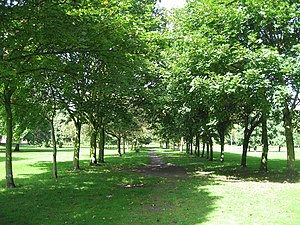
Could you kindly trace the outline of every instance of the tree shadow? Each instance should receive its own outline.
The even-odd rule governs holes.
[[[203,158],[197,158],[189,156],[183,155],[186,160],[185,164],[188,171],[194,173],[198,171],[209,174],[226,177],[226,179],[235,180],[251,181],[262,182],[272,182],[281,183],[285,182],[294,183],[300,182],[300,178],[299,173],[293,174],[292,176],[287,173],[287,164],[286,160],[282,159],[268,159],[268,171],[266,172],[260,171],[260,158],[252,156],[247,156],[247,167],[241,167],[240,165],[241,155],[227,152],[225,155],[225,162],[221,163],[220,161],[215,158],[213,162]],[[176,163],[176,158],[171,160]],[[177,161],[181,161],[180,157]],[[299,166],[296,168],[299,170]]]
[[[40,152],[51,152],[54,150],[51,148],[29,148],[23,149],[21,148],[19,152],[13,152],[13,154],[20,154],[24,153],[37,152],[37,153]],[[58,148],[57,151],[60,152],[70,152],[74,151],[74,148]]]
[[[18,161],[27,160],[30,158],[26,157],[22,157],[21,155],[17,157],[14,155],[13,156],[13,161]],[[1,153],[0,151],[0,163],[6,162],[4,161],[6,160],[5,153]]]
[[[25,174],[20,178],[15,178],[16,184],[22,184],[15,189],[0,189],[0,215],[2,224],[110,224],[168,224],[172,223],[183,224],[195,224],[207,221],[207,215],[214,210],[214,203],[219,197],[213,196],[205,186],[210,185],[217,185],[216,181],[207,177],[203,178],[171,179],[156,177],[145,177],[135,172],[134,169],[148,163],[147,150],[143,153],[128,153],[122,157],[107,156],[104,164],[92,167],[88,165],[88,161],[81,162],[82,168],[79,172],[71,169],[72,162],[58,162],[59,179],[52,179],[52,162],[35,162],[32,167],[42,168],[44,172],[39,174]]]

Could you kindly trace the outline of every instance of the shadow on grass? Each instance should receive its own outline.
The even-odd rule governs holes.
[[[171,179],[155,177],[144,177],[132,170],[149,163],[148,152],[128,153],[122,157],[106,156],[106,163],[93,167],[87,166],[88,162],[82,162],[83,169],[77,172],[70,170],[70,162],[58,162],[59,176],[57,180],[51,178],[52,162],[37,162],[31,166],[44,169],[44,173],[33,175],[29,175],[25,178],[15,178],[16,183],[22,185],[15,189],[0,189],[0,210],[1,224],[108,224],[197,224],[207,221],[207,216],[214,208],[214,203],[218,198],[211,195],[205,187],[207,185],[217,185],[217,183],[207,178]]]
[[[263,172],[259,170],[260,166],[260,158],[252,156],[247,156],[247,167],[244,168],[240,166],[241,154],[230,153],[226,152],[225,155],[225,162],[221,163],[217,158],[213,161],[209,161],[204,158],[197,158],[194,156],[184,154],[176,155],[176,157],[165,157],[165,160],[168,162],[177,164],[183,166],[191,173],[199,173],[222,176],[226,176],[226,179],[237,180],[252,181],[265,182],[265,181],[282,183],[285,182],[295,183],[300,182],[300,177],[298,172],[292,176],[288,175],[287,170],[287,161],[284,159],[268,159],[268,172]],[[299,171],[299,164],[297,170]]]
[[[35,148],[29,147],[31,148],[21,148],[19,152],[13,152],[13,154],[18,154],[30,152],[51,152],[54,150],[51,148],[43,148],[37,147],[39,148]],[[74,148],[70,148],[72,147],[68,148],[58,148],[57,151],[60,152],[70,152],[74,151]]]
[[[21,157],[13,157],[13,161],[19,161],[26,160],[29,158]],[[5,162],[5,157],[0,157],[0,163],[3,162]]]

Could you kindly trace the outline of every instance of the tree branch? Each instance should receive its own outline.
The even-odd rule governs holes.
[[[293,102],[291,107],[291,111],[294,111],[296,107],[299,102],[299,88],[296,92]]]

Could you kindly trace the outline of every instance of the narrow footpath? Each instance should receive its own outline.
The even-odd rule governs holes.
[[[173,165],[175,164],[165,163],[162,159],[163,157],[156,154],[155,152],[155,148],[151,148],[149,155],[151,160],[150,164],[147,165],[143,167],[140,171],[140,172],[146,176],[152,176],[170,178],[186,178],[187,176],[186,170],[184,168]]]

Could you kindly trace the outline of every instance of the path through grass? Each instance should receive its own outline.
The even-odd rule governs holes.
[[[83,149],[82,154],[82,164],[83,170],[76,172],[72,172],[72,149],[63,149],[59,151],[59,180],[51,179],[51,153],[48,149],[42,150],[29,148],[22,152],[14,154],[14,164],[15,178],[18,188],[10,190],[0,188],[0,224],[128,224],[188,224],[300,224],[300,182],[296,179],[291,184],[284,175],[285,160],[280,157],[273,157],[272,172],[260,176],[256,171],[260,159],[253,153],[248,159],[249,168],[245,170],[236,169],[241,157],[233,152],[226,155],[226,161],[223,165],[216,161],[210,162],[204,159],[194,158],[178,152],[161,150],[157,152],[166,163],[176,164],[185,168],[188,174],[187,178],[148,176],[138,172],[141,168],[150,162],[148,151],[144,150],[139,153],[131,152],[119,158],[112,150],[106,157],[107,162],[103,165],[95,167],[88,166],[88,149]],[[4,152],[0,152],[0,185],[4,187]]]

